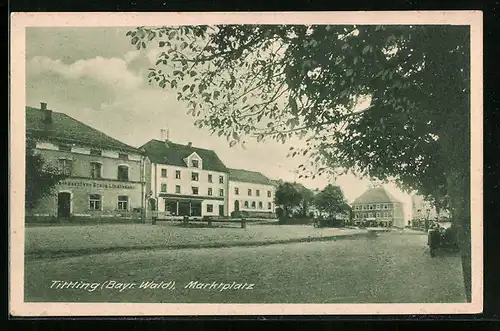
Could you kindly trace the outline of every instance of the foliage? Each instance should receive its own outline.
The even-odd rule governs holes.
[[[304,149],[290,148],[290,155],[308,155],[311,162],[300,166],[304,175],[313,177],[328,172],[340,173],[350,171],[382,180],[394,179],[403,189],[414,190],[432,200],[438,208],[450,206],[454,222],[460,225],[465,284],[470,295],[470,44],[470,28],[466,25],[364,25],[360,26],[338,25],[221,25],[148,28],[141,27],[127,33],[138,50],[154,42],[161,50],[156,65],[148,74],[151,82],[176,91],[178,100],[186,103],[198,127],[207,127],[215,134],[226,137],[231,146],[245,142],[245,137],[254,136],[257,140],[274,139],[283,143],[296,134],[308,141]],[[371,106],[360,110],[361,100],[368,100]]]
[[[330,216],[335,216],[336,214],[349,212],[350,210],[348,203],[340,187],[329,184],[323,190],[316,195],[314,199],[314,203],[317,209],[322,212],[326,213]]]
[[[147,28],[141,27],[128,33],[132,43],[140,49],[153,42],[161,49],[156,66],[150,70],[149,80],[162,87],[176,90],[178,100],[185,101],[199,128],[206,126],[214,133],[226,137],[232,147],[252,134],[260,141],[269,138],[284,142],[295,134],[307,139],[307,147],[303,149],[290,148],[291,155],[309,155],[312,163],[300,166],[306,177],[334,170],[355,171],[368,176],[383,179],[393,178],[405,188],[415,190],[439,204],[446,202],[445,168],[452,162],[449,152],[458,152],[463,159],[468,154],[466,145],[459,151],[443,146],[446,141],[443,136],[451,130],[466,134],[468,121],[468,28],[456,26],[429,26],[233,25]],[[364,98],[371,99],[371,107],[364,110],[355,109],[356,104]]]
[[[26,151],[25,155],[26,159],[26,174],[25,197],[25,207],[30,210],[37,206],[37,205],[42,198],[51,194],[57,183],[67,177],[59,172],[58,169],[49,164],[40,154],[35,152],[35,143],[32,139],[27,139],[26,144]]]
[[[301,194],[292,183],[285,183],[280,184],[276,190],[275,195],[275,201],[276,205],[283,207],[284,217],[289,217],[291,208],[299,206],[302,202],[303,198]]]

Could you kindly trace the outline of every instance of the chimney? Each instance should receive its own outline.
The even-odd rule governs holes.
[[[192,142],[188,142],[187,146],[190,147],[192,147]]]
[[[41,102],[41,111],[43,111],[45,116],[44,117],[44,122],[48,124],[52,123],[52,110],[48,109],[47,108],[47,103],[43,102]]]

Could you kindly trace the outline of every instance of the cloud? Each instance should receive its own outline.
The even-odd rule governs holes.
[[[127,62],[125,63],[129,63],[131,62],[137,58],[141,55],[141,52],[137,50],[132,50],[134,51],[130,51],[126,53],[125,52],[124,59]]]
[[[104,58],[99,56],[91,59],[79,60],[70,64],[64,64],[60,59],[55,60],[42,56],[37,56],[29,60],[27,65],[28,75],[34,75],[53,74],[58,75],[68,80],[76,80],[84,78],[88,78],[109,86],[115,86],[116,88],[131,89],[139,88],[143,83],[142,77],[135,74],[127,68],[127,61],[117,58]]]

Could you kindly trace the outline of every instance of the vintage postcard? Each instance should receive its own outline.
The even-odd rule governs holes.
[[[13,316],[93,316],[449,314],[481,313],[483,300],[482,137],[482,12],[469,11],[429,12],[147,13],[13,13],[11,17],[10,196],[10,311]]]

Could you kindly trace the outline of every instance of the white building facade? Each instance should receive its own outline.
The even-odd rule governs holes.
[[[444,210],[437,213],[436,209],[431,202],[427,201],[421,196],[413,195],[411,199],[412,201],[412,219],[417,220],[426,219],[433,220],[445,217],[449,217],[449,212]]]
[[[228,189],[229,193],[228,197],[229,215],[240,211],[248,213],[249,216],[270,217],[274,217],[275,211],[275,196],[276,186],[266,177],[262,173],[240,169],[229,169],[229,185]]]
[[[228,174],[227,169],[214,151],[193,147],[190,143],[186,145],[177,144],[167,141],[152,140],[146,144],[142,146],[148,156],[146,190],[147,188],[148,211],[159,218],[191,216],[195,217],[210,216],[228,216]]]

